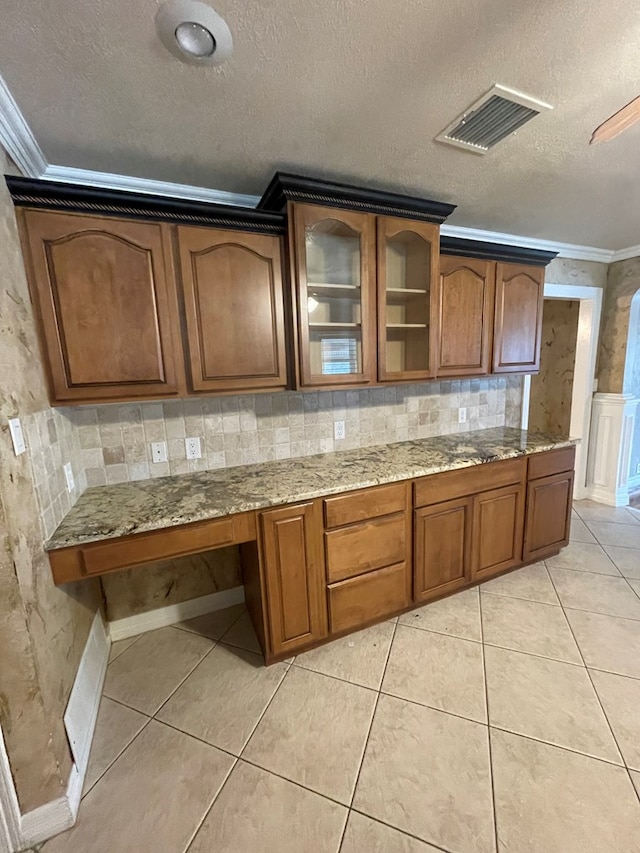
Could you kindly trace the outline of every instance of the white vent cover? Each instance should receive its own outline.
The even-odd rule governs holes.
[[[485,154],[494,146],[544,110],[552,109],[551,105],[500,85],[496,84],[436,137],[437,141],[449,144],[480,154]]]

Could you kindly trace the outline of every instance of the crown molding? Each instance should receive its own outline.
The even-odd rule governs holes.
[[[613,252],[611,263],[640,257],[640,245],[635,245],[619,250]]]
[[[116,174],[47,164],[42,174],[37,177],[47,180],[102,189],[109,189],[162,196],[200,202],[255,208],[260,200],[259,196],[227,192],[218,190]]]
[[[28,177],[40,177],[44,172],[47,166],[45,157],[28,125],[2,77],[0,75],[0,143],[24,175]]]
[[[614,259],[615,251],[580,245],[565,243],[504,233],[444,224],[440,230],[441,235],[445,236],[520,247],[546,252],[554,252],[561,258],[609,263]]]

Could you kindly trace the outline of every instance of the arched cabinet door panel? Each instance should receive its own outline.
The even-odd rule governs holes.
[[[190,227],[178,227],[177,231],[187,331],[191,387],[195,391],[236,391],[260,388],[285,388],[287,382],[280,238],[274,236]]]
[[[43,357],[48,373],[52,403],[77,403],[178,395],[184,390],[177,299],[167,227],[158,224],[39,211],[24,211],[21,218],[31,289],[42,333]]]
[[[495,262],[442,255],[440,259],[439,298],[440,315],[437,376],[464,376],[489,374],[491,365],[491,347],[494,316]]]
[[[498,263],[496,271],[496,288],[493,363],[493,373],[533,373],[539,371],[544,289],[544,267],[535,267],[503,263]]]

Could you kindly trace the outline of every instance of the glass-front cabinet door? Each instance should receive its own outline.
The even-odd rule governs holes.
[[[298,278],[299,331],[300,339],[300,378],[302,386],[328,386],[364,384],[375,380],[375,216],[313,205],[296,204],[294,208],[295,232],[295,256]]]
[[[417,380],[434,377],[437,360],[437,335],[431,333],[431,323],[437,320],[437,287],[439,244],[439,227],[430,223],[387,217],[377,217],[378,314],[378,380],[384,381]]]

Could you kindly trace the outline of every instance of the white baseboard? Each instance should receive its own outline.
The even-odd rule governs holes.
[[[227,590],[221,591],[143,613],[124,618],[108,623],[111,640],[115,641],[127,638],[186,620],[244,602],[244,586],[239,586]]]
[[[585,489],[585,497],[590,500],[607,505],[615,507],[622,507],[629,505],[629,492],[628,488],[624,487],[617,489],[609,489],[605,487],[591,484]]]
[[[95,616],[79,666],[65,714],[65,723],[75,761],[71,769],[65,794],[26,813],[21,814],[4,742],[0,731],[0,853],[9,853],[31,847],[74,826],[79,807],[109,654],[110,644],[101,612]]]

